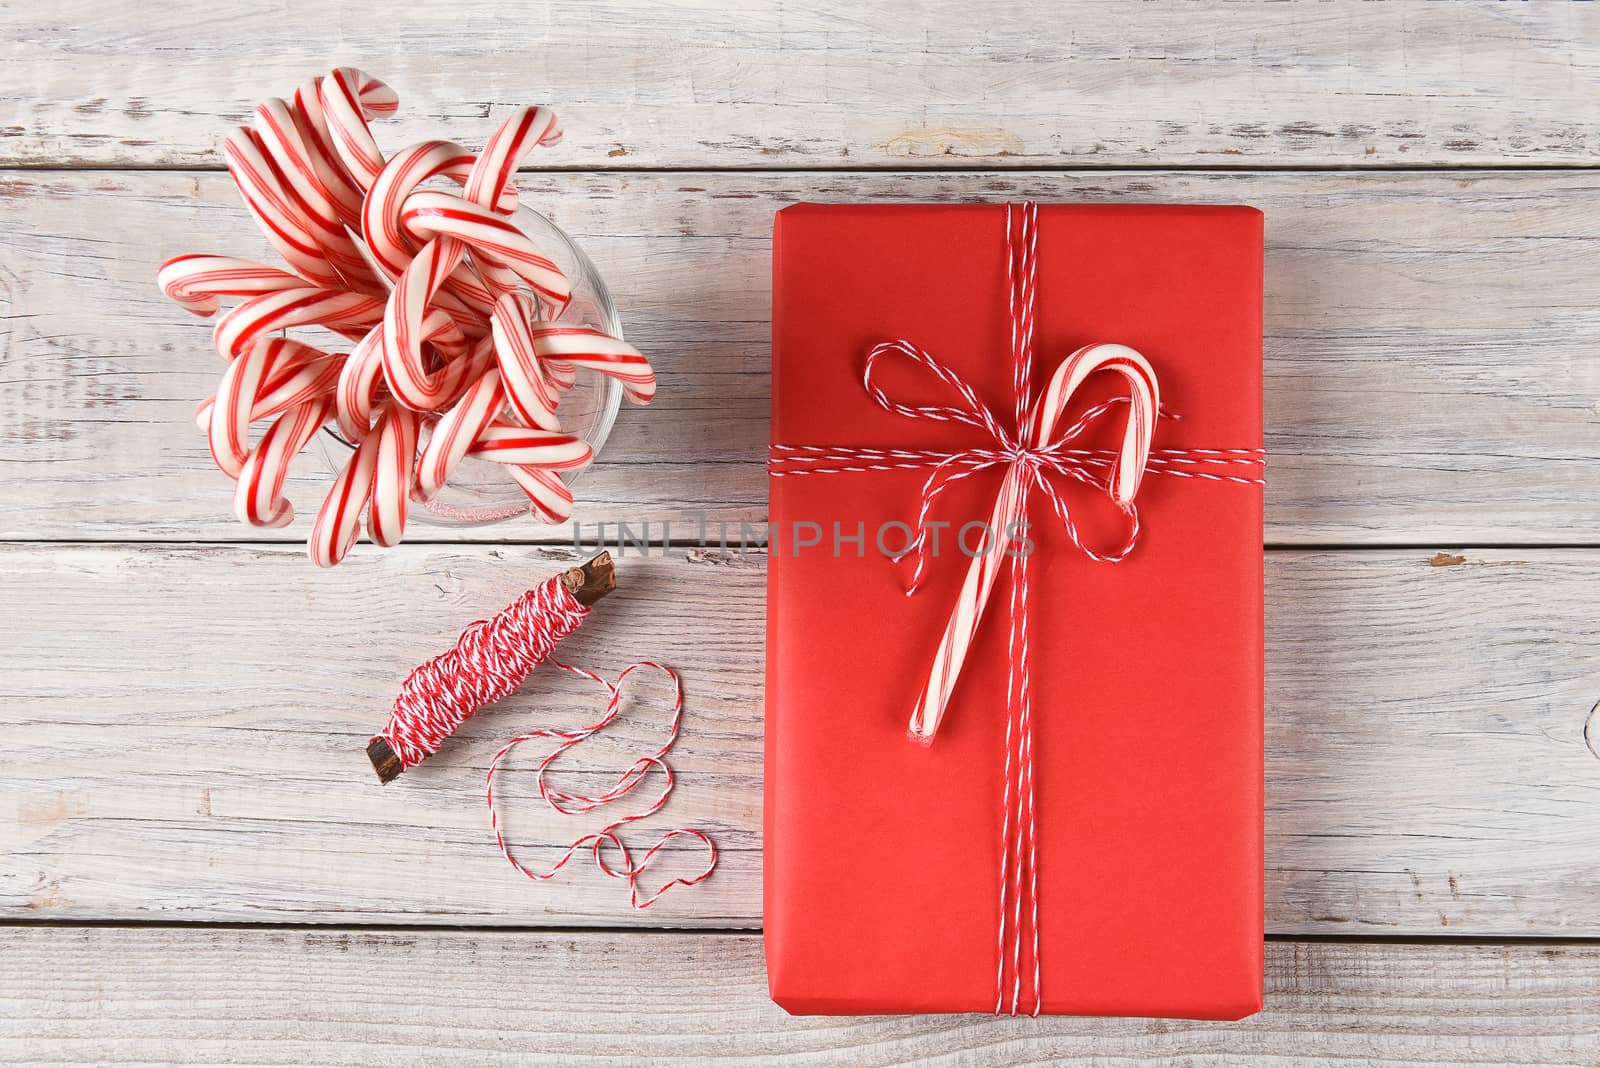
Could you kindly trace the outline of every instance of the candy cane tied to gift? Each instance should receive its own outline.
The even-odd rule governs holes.
[[[1148,459],[1159,400],[1154,373],[1141,355],[1125,346],[1101,343],[1076,350],[1059,366],[1025,424],[1029,437],[1017,442],[970,393],[977,424],[998,429],[997,448],[953,453],[939,463],[925,484],[918,514],[918,534],[908,549],[915,565],[907,594],[913,594],[922,586],[930,559],[927,520],[939,496],[954,483],[988,467],[1004,465],[1006,472],[987,528],[999,541],[973,557],[909,725],[909,735],[926,745],[933,740],[1001,569],[1008,562],[1019,586],[1026,587],[1027,554],[1014,544],[1026,528],[1027,497],[1035,488],[1047,496],[1075,545],[1096,560],[1115,561],[1126,555],[1137,536],[1138,520],[1134,499]],[[1080,419],[1057,437],[1056,426],[1074,392],[1090,374],[1100,370],[1116,370],[1128,380],[1130,410],[1122,447],[1107,478],[1109,495],[1129,520],[1129,537],[1120,548],[1101,553],[1083,544],[1061,492],[1046,474],[1050,472],[1085,479],[1084,472],[1056,450],[1085,430],[1092,420]],[[905,352],[896,342],[876,347],[869,356],[868,385],[880,399],[884,395],[869,383],[877,356]],[[925,353],[913,349],[909,358],[931,367],[936,362]],[[1022,610],[1025,643],[1026,603]],[[940,366],[940,378],[952,373]],[[892,410],[907,410],[890,402]]]
[[[386,159],[367,123],[396,112],[399,100],[386,84],[354,68],[340,67],[299,87],[291,101],[271,98],[256,108],[253,126],[237,128],[223,146],[229,169],[248,210],[289,270],[222,256],[185,254],[163,264],[157,279],[167,296],[196,315],[215,315],[221,298],[240,298],[216,323],[212,344],[227,365],[217,392],[195,414],[218,468],[237,481],[236,510],[245,523],[278,526],[291,522],[294,511],[282,494],[292,459],[331,420],[354,449],[320,507],[308,545],[313,562],[325,567],[340,562],[355,541],[364,514],[371,541],[386,546],[399,542],[411,500],[450,514],[434,497],[467,455],[498,462],[529,498],[531,514],[548,523],[569,519],[574,502],[562,476],[591,461],[589,446],[562,430],[558,407],[582,368],[618,379],[630,401],[647,404],[656,390],[653,371],[640,352],[599,330],[556,321],[573,297],[569,280],[509,218],[518,208],[514,171],[531,149],[560,140],[561,128],[547,107],[514,110],[478,155],[448,141],[422,141]],[[280,336],[300,328],[317,328],[351,344],[348,354]],[[247,438],[253,423],[273,422],[254,445]]]
[[[934,739],[1002,569],[1011,572],[1005,782],[1002,800],[995,1013],[1040,1012],[1041,1005],[1030,659],[1030,554],[1024,539],[1030,499],[1041,493],[1073,545],[1095,562],[1118,563],[1133,552],[1141,531],[1135,499],[1145,474],[1155,473],[1241,485],[1263,485],[1264,449],[1152,449],[1161,406],[1157,378],[1147,359],[1126,345],[1103,343],[1083,346],[1060,361],[1037,398],[1031,393],[1037,270],[1037,206],[1031,202],[1006,210],[1011,355],[1015,406],[1010,424],[1000,419],[963,377],[905,339],[879,343],[867,353],[863,374],[864,389],[886,412],[971,426],[987,436],[982,444],[955,450],[892,449],[773,444],[768,459],[772,477],[902,470],[929,470],[920,492],[915,537],[905,553],[913,563],[906,594],[920,590],[932,561],[928,519],[941,496],[957,483],[994,468],[1005,472],[988,523],[990,543],[972,557],[911,716],[908,735],[926,746]],[[1125,537],[1112,548],[1088,546],[1076,525],[1059,479],[1077,482],[1105,495],[1125,518]],[[895,400],[877,381],[881,362],[897,355],[956,396],[954,404],[911,405]],[[1063,428],[1067,409],[1086,380],[1103,371],[1121,377],[1128,393],[1096,404]],[[1071,443],[1108,414],[1127,408],[1121,444],[1114,450],[1072,447]]]

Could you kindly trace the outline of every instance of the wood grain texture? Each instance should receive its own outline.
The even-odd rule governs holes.
[[[551,161],[572,167],[886,167],[960,165],[1463,165],[1523,162],[1593,166],[1600,158],[1596,103],[1600,80],[1600,15],[1586,5],[1408,4],[1146,4],[1130,15],[1120,0],[1078,3],[1057,18],[1024,0],[985,4],[981,19],[963,2],[826,5],[720,0],[700,4],[514,0],[476,9],[422,4],[399,7],[374,1],[275,4],[268,18],[243,0],[149,7],[65,0],[57,4],[9,4],[0,20],[0,163],[217,166],[220,140],[266,94],[288,94],[308,76],[355,59],[398,89],[404,110],[381,138],[394,146],[467,125],[481,133],[516,103],[553,103],[571,132]]]
[[[766,999],[761,943],[752,935],[234,930],[23,928],[0,937],[0,1058],[16,1066],[67,1063],[326,1065],[715,1065],[993,1068],[1071,1063],[1089,1068],[1177,1068],[1215,1064],[1277,1068],[1356,1063],[1374,1068],[1591,1067],[1600,1059],[1600,947],[1577,945],[1268,944],[1265,1011],[1239,1023],[1066,1018],[999,1020],[981,1016],[791,1018]]]
[[[598,466],[577,485],[580,521],[673,523],[673,537],[693,536],[695,512],[733,523],[764,518],[769,377],[769,257],[772,212],[794,201],[1006,200],[1246,202],[1267,212],[1265,407],[1270,450],[1267,541],[1277,544],[1591,543],[1600,524],[1600,337],[1600,177],[1583,174],[1473,172],[1457,174],[816,174],[524,175],[526,195],[579,238],[611,282],[631,337],[661,369],[662,392],[649,410],[626,410]],[[232,519],[230,485],[213,467],[189,415],[219,375],[206,324],[167,303],[152,285],[156,265],[172,253],[199,249],[268,256],[222,175],[59,173],[13,174],[0,181],[0,226],[9,250],[0,266],[0,364],[1,537],[11,539],[243,540],[301,538],[331,476],[307,462],[289,487],[303,518],[290,532],[251,530]],[[485,528],[412,530],[430,540],[567,540],[567,532],[520,522]]]
[[[695,538],[697,514],[735,524],[764,518],[771,212],[793,201],[1009,199],[1252,203],[1267,211],[1268,542],[1288,546],[1416,544],[1450,550],[1268,553],[1267,922],[1280,935],[1600,936],[1600,550],[1459,550],[1460,544],[1591,545],[1600,526],[1600,177],[1600,148],[1600,11],[1592,5],[1082,2],[1057,15],[1028,0],[817,5],[739,0],[508,0],[491,6],[215,1],[158,5],[0,4],[0,757],[0,920],[44,922],[0,931],[0,1063],[1045,1065],[1600,1066],[1600,945],[1268,943],[1268,1011],[1244,1024],[958,1018],[790,1019],[766,1001],[759,939],[642,928],[759,925],[763,560],[697,549],[623,563],[623,582],[567,650],[596,668],[654,654],[685,669],[689,699],[677,797],[640,835],[683,823],[707,828],[725,851],[714,879],[635,914],[621,886],[580,865],[539,886],[505,868],[481,811],[481,775],[496,746],[519,727],[586,722],[594,693],[550,675],[474,721],[436,760],[381,789],[361,752],[407,669],[531,583],[577,558],[568,532],[515,523],[471,530],[412,527],[419,544],[316,574],[294,548],[327,475],[302,463],[289,488],[304,518],[289,532],[241,528],[188,416],[219,373],[200,324],[160,300],[151,282],[161,259],[194,248],[266,256],[226,180],[217,171],[221,140],[255,102],[337,62],[359,61],[401,91],[402,115],[377,129],[386,147],[443,135],[477,146],[516,103],[553,103],[569,136],[521,180],[528,199],[576,236],[612,284],[630,334],[662,370],[663,395],[650,412],[626,412],[601,464],[577,486],[584,521],[650,523],[649,537]],[[660,737],[647,703],[572,760],[564,782],[592,788]],[[534,807],[528,758],[509,785],[509,832],[535,863],[598,822],[552,820]],[[231,921],[402,925],[394,930],[206,928]],[[625,931],[440,930],[470,924]],[[179,927],[81,927],[105,920],[181,922]],[[696,862],[672,851],[664,877]]]
[[[389,788],[377,785],[362,749],[408,669],[561,563],[554,549],[411,547],[319,574],[290,547],[61,546],[0,546],[12,604],[0,636],[0,918],[614,925],[755,926],[759,924],[764,561],[692,551],[619,562],[619,588],[564,648],[575,662],[610,671],[646,655],[682,668],[689,702],[684,735],[674,753],[680,792],[634,839],[671,825],[701,826],[716,837],[724,859],[714,878],[637,914],[626,906],[626,890],[583,865],[537,887],[513,875],[496,851],[482,806],[482,774],[496,746],[520,727],[578,725],[596,708],[594,691],[546,673],[501,708],[476,716],[442,752]],[[1600,759],[1584,744],[1585,721],[1600,695],[1600,622],[1592,611],[1600,554],[1590,551],[1471,552],[1458,564],[1435,566],[1426,552],[1271,552],[1268,557],[1267,924],[1276,933],[1600,935]],[[571,756],[573,781],[591,788],[654,744],[663,708],[642,703],[616,732]],[[508,831],[535,863],[600,821],[547,819],[526,777],[509,779]],[[673,853],[661,874],[695,869],[699,854]]]

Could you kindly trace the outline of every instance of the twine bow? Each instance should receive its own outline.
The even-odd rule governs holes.
[[[881,408],[907,417],[960,423],[985,432],[989,443],[955,450],[912,450],[773,444],[768,467],[772,477],[930,468],[920,492],[915,535],[904,553],[914,564],[906,595],[919,591],[931,560],[929,517],[941,495],[958,482],[986,470],[1003,467],[1005,474],[985,531],[986,543],[972,558],[910,720],[909,736],[927,746],[933,741],[999,575],[1008,566],[1011,576],[1009,662],[995,1013],[1023,1011],[1025,976],[1033,1016],[1041,1007],[1031,700],[1028,506],[1035,491],[1043,494],[1073,545],[1092,560],[1116,564],[1133,551],[1141,530],[1135,499],[1146,472],[1260,486],[1263,449],[1151,449],[1161,408],[1156,374],[1143,356],[1125,345],[1105,343],[1082,346],[1059,363],[1036,398],[1032,392],[1037,266],[1037,204],[1006,208],[1010,338],[1015,405],[1012,425],[1003,423],[963,377],[906,339],[883,342],[869,350],[863,372],[863,386]],[[1126,519],[1126,535],[1118,546],[1101,550],[1085,544],[1058,480],[1070,479],[1104,493]],[[900,355],[955,393],[958,404],[912,405],[895,400],[876,380],[882,359]],[[1128,392],[1092,406],[1064,428],[1061,424],[1074,396],[1088,378],[1103,370],[1121,375]],[[1069,444],[1113,410],[1128,406],[1120,449],[1074,448]]]
[[[906,553],[915,561],[907,595],[919,591],[931,560],[928,520],[940,495],[956,482],[990,468],[1003,467],[1006,473],[985,531],[986,544],[973,552],[968,570],[910,722],[908,735],[924,744],[932,744],[998,576],[1008,562],[1015,583],[1025,589],[1030,551],[1023,542],[1029,499],[1035,490],[1043,493],[1073,544],[1092,559],[1116,563],[1131,551],[1139,535],[1139,519],[1134,501],[1148,461],[1159,399],[1155,374],[1141,354],[1121,344],[1095,344],[1079,348],[1058,365],[1047,387],[1021,415],[1016,433],[1006,429],[963,379],[925,352],[902,341],[881,343],[869,353],[865,374],[867,389],[883,408],[911,417],[954,421],[983,428],[994,439],[994,447],[976,447],[943,454],[922,486],[914,538]],[[1120,546],[1104,551],[1085,545],[1063,494],[1050,475],[1066,477],[1104,491],[1127,519],[1129,532]],[[891,353],[903,355],[955,389],[964,405],[911,407],[894,401],[873,380],[878,360]],[[1098,405],[1061,430],[1062,416],[1076,391],[1089,376],[1100,370],[1115,370],[1127,380],[1130,394]],[[1109,463],[1086,450],[1069,450],[1067,446],[1106,413],[1125,403],[1130,407],[1120,450]],[[1013,615],[1014,649],[1026,649],[1027,599]]]

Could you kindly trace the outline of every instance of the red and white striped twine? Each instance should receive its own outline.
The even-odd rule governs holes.
[[[532,669],[544,662],[605,687],[608,696],[603,716],[592,724],[572,730],[540,729],[511,738],[493,757],[486,778],[486,802],[499,850],[516,871],[539,882],[551,878],[582,850],[589,847],[600,872],[628,882],[632,907],[646,909],[672,887],[693,885],[707,879],[717,864],[716,844],[701,830],[686,827],[667,831],[636,861],[618,832],[624,826],[657,813],[668,802],[676,777],[666,758],[678,737],[684,707],[681,680],[673,668],[645,660],[625,668],[614,682],[553,658],[554,647],[581,624],[591,610],[577,601],[558,575],[529,590],[493,618],[468,625],[453,648],[416,668],[403,683],[385,727],[379,732],[405,768],[413,767],[433,753],[477,710],[516,691]],[[548,869],[536,872],[519,861],[505,838],[495,800],[495,780],[507,755],[518,745],[535,738],[557,739],[560,743],[537,766],[539,796],[560,815],[582,814],[621,800],[647,779],[652,771],[660,772],[661,790],[647,805],[576,839]],[[546,775],[558,758],[611,725],[620,712],[624,682],[635,672],[648,669],[665,675],[673,686],[672,714],[666,739],[655,751],[632,762],[606,791],[595,796],[568,792],[553,787]],[[639,880],[658,853],[672,841],[689,837],[705,845],[706,863],[695,875],[674,878],[642,897]]]
[[[487,778],[487,802],[496,838],[503,855],[517,871],[538,882],[552,878],[579,852],[588,847],[599,870],[608,876],[628,881],[632,908],[646,909],[673,887],[695,885],[710,876],[719,858],[715,844],[707,834],[696,828],[678,828],[664,832],[637,862],[617,831],[625,825],[652,816],[666,804],[676,780],[672,768],[665,758],[677,739],[683,711],[682,680],[672,668],[647,660],[630,665],[612,682],[592,672],[552,659],[551,663],[563,670],[592,681],[608,690],[608,701],[602,718],[587,726],[568,731],[549,729],[531,731],[512,738],[493,756]],[[619,800],[639,786],[654,769],[661,773],[661,791],[643,808],[629,813],[574,841],[551,866],[541,871],[530,869],[517,859],[504,838],[494,800],[494,779],[507,755],[519,744],[535,738],[560,740],[556,748],[540,761],[536,775],[540,795],[551,809],[560,815],[582,814]],[[554,789],[546,776],[552,764],[564,754],[612,724],[621,709],[623,684],[632,673],[646,669],[660,672],[670,680],[673,688],[672,716],[666,739],[655,752],[637,759],[620,773],[609,789],[595,796]],[[659,885],[641,899],[639,881],[654,857],[675,839],[692,838],[705,846],[706,862],[695,875],[675,877]],[[616,860],[607,859],[606,846],[615,850]]]
[[[1062,360],[1037,398],[1031,395],[1037,278],[1038,207],[1030,201],[1017,210],[1007,205],[1008,300],[1015,409],[1011,428],[1001,421],[966,380],[925,351],[902,339],[879,343],[868,352],[862,376],[865,390],[884,409],[907,417],[965,424],[982,431],[993,444],[953,450],[868,448],[778,444],[770,446],[768,469],[772,477],[898,470],[929,470],[919,496],[908,596],[919,590],[931,562],[927,519],[943,493],[956,483],[995,467],[1005,472],[988,528],[1010,548],[1025,522],[1031,493],[1042,492],[1073,545],[1095,562],[1118,563],[1134,550],[1142,528],[1134,500],[1145,473],[1262,487],[1265,450],[1258,448],[1151,449],[1154,429],[1163,412],[1155,373],[1142,355],[1119,344],[1087,344]],[[971,563],[911,718],[910,736],[931,745],[1001,570],[1008,562],[1011,576],[1008,697],[1005,736],[1005,782],[1001,807],[1000,913],[997,926],[996,1013],[1041,1012],[1039,921],[1030,664],[1030,554],[1001,552],[992,546]],[[1097,549],[1084,543],[1062,490],[1049,476],[1059,476],[1106,494],[1126,518],[1126,535],[1119,545]],[[902,357],[956,394],[959,404],[911,405],[894,400],[874,379],[879,362],[890,355]],[[1092,406],[1064,429],[1057,427],[1081,383],[1099,371],[1114,371],[1125,380],[1129,393]],[[1122,446],[1116,450],[1067,447],[1101,418],[1127,406]]]

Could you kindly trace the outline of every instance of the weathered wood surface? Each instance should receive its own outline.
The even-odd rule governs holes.
[[[361,751],[407,669],[573,555],[565,528],[412,528],[420,544],[316,574],[283,532],[241,528],[188,415],[216,378],[207,325],[165,304],[151,285],[156,264],[180,250],[266,254],[223,176],[218,170],[220,141],[257,100],[335,62],[359,61],[401,91],[402,116],[377,128],[387,147],[442,134],[476,146],[515,103],[554,103],[569,134],[522,186],[586,247],[614,287],[630,335],[661,368],[663,395],[650,412],[626,411],[600,465],[579,484],[580,516],[693,538],[695,513],[734,523],[764,518],[771,212],[793,201],[1012,199],[1253,203],[1267,211],[1268,544],[1268,569],[1267,924],[1278,935],[1600,936],[1600,550],[1600,442],[1600,177],[1600,65],[1600,10],[1593,5],[1080,3],[1059,14],[1032,2],[827,5],[514,0],[494,5],[127,4],[0,4],[0,544],[0,919],[44,923],[0,931],[0,1063],[588,1063],[1250,1065],[1600,1065],[1600,945],[1268,943],[1268,1011],[1245,1024],[949,1018],[791,1020],[767,1002],[756,937],[638,929],[759,924],[762,560],[680,549],[673,559],[624,560],[624,584],[569,646],[576,660],[605,668],[654,654],[685,668],[690,702],[673,805],[639,831],[703,825],[725,849],[715,878],[634,914],[622,887],[581,866],[534,886],[504,867],[481,811],[481,774],[498,743],[523,725],[583,723],[595,695],[555,676],[477,719],[429,765],[379,788]],[[644,709],[575,757],[567,781],[593,786],[660,736]],[[527,777],[510,782],[509,829],[530,862],[552,857],[577,831],[539,811]],[[229,921],[404,925],[402,930],[251,930],[202,926]],[[461,924],[637,928],[611,932],[445,931]],[[322,476],[303,465],[289,488],[304,517]],[[76,926],[105,920],[186,921],[178,928]],[[1310,551],[1414,543],[1428,550]]]
[[[645,914],[628,909],[625,889],[582,865],[541,886],[519,879],[497,854],[482,806],[482,772],[499,741],[527,726],[579,725],[595,708],[595,691],[546,673],[505,707],[476,716],[441,753],[388,788],[378,786],[363,750],[408,669],[449,643],[458,629],[561,565],[554,549],[409,547],[318,574],[292,547],[60,546],[0,547],[11,604],[0,635],[0,917],[64,920],[114,919],[603,925],[758,926],[764,561],[699,553],[620,562],[619,587],[564,649],[575,662],[609,670],[648,655],[682,668],[690,705],[675,759],[680,791],[638,834],[684,824],[711,831],[723,851],[722,867],[705,885],[670,894]],[[1422,552],[1273,552],[1268,555],[1267,923],[1277,933],[1600,935],[1600,756],[1585,745],[1585,722],[1600,695],[1600,623],[1593,610],[1600,555],[1591,551],[1471,552],[1455,564]],[[566,765],[588,787],[624,766],[659,738],[663,707],[646,704],[615,733],[575,752]],[[548,818],[524,777],[507,785],[509,832],[536,862],[600,821]],[[691,871],[698,857],[678,853],[666,869]]]
[[[520,0],[490,6],[291,3],[263,10],[242,0],[160,6],[67,0],[9,6],[0,60],[0,163],[215,167],[220,140],[264,94],[288,94],[309,75],[355,58],[398,88],[404,110],[381,136],[396,145],[464,126],[483,131],[515,103],[548,102],[565,116],[570,138],[549,159],[572,167],[890,167],[951,165],[1357,165],[1594,164],[1600,161],[1600,14],[1587,5],[1411,4],[1158,4],[1130,12],[1121,0],[1079,3],[1060,13],[1024,0],[985,4],[980,15],[966,3],[811,5],[720,0],[696,5]]]
[[[1056,1018],[996,1020],[983,1016],[790,1018],[767,999],[760,941],[753,935],[476,932],[352,932],[94,928],[63,931],[25,927],[0,937],[0,1056],[7,1064],[112,1063],[311,1065],[562,1065],[642,1064],[941,1066],[971,1068],[1072,1063],[1096,1068],[1222,1064],[1274,1068],[1343,1064],[1388,1068],[1553,1066],[1591,1068],[1600,1060],[1600,946],[1268,943],[1265,1011],[1240,1023]]]
[[[1009,199],[1248,202],[1267,211],[1268,542],[1279,544],[1590,543],[1600,525],[1600,311],[1600,178],[1587,174],[1473,172],[1454,174],[793,174],[525,175],[527,194],[579,238],[612,282],[631,337],[658,363],[663,391],[649,411],[625,410],[599,465],[577,486],[582,521],[673,522],[675,537],[693,534],[693,512],[732,522],[764,518],[768,398],[770,214],[794,201]],[[269,540],[303,537],[306,518],[290,532],[247,529],[232,519],[229,483],[213,468],[190,418],[194,402],[214,389],[220,365],[208,351],[209,325],[168,304],[153,287],[154,267],[170,254],[199,249],[267,255],[225,177],[212,174],[13,173],[0,182],[0,227],[8,249],[0,269],[0,461],[0,536],[8,539]],[[520,522],[463,531],[432,527],[412,534],[436,540],[567,539],[567,533]],[[306,464],[289,493],[308,517],[330,477]]]

